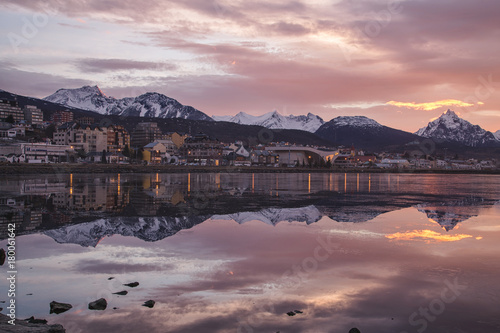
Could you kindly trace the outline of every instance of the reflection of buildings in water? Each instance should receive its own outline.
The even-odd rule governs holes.
[[[8,224],[14,223],[16,227],[16,236],[23,232],[28,232],[36,230],[41,226],[42,222],[42,211],[33,211],[26,209],[28,210],[13,210],[0,213],[0,235],[5,238],[8,234]]]
[[[49,195],[53,193],[61,193],[67,191],[65,182],[51,182],[47,179],[31,179],[22,181],[19,187],[20,194],[28,194]]]
[[[54,206],[61,210],[84,211],[119,212],[129,203],[129,195],[128,191],[118,190],[121,187],[117,184],[104,184],[100,185],[88,184],[77,184],[69,189],[62,193],[55,193],[53,196],[53,202]]]
[[[24,209],[25,207],[25,205],[24,200],[20,200],[13,198],[0,198],[0,206],[4,206],[9,208],[10,209]]]
[[[130,203],[134,208],[136,213],[141,216],[155,216],[158,210],[162,205],[167,204],[177,205],[182,202],[185,202],[182,184],[174,182],[170,179],[162,180],[158,174],[153,175],[144,176],[142,183],[142,188],[137,188],[130,192]]]

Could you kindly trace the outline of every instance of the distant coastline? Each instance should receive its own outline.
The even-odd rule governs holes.
[[[500,175],[500,170],[456,170],[434,169],[387,169],[355,168],[343,169],[337,168],[333,169],[319,168],[295,167],[288,168],[284,167],[218,166],[192,166],[158,165],[122,164],[13,164],[5,163],[7,164],[0,164],[0,175],[23,175],[44,174],[99,173],[97,174],[108,173],[386,173],[451,174],[489,174]]]

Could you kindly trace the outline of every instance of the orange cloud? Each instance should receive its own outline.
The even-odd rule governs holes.
[[[433,240],[440,242],[445,242],[458,241],[467,238],[473,237],[473,236],[465,234],[447,235],[443,235],[437,232],[430,230],[415,230],[401,233],[400,232],[384,236],[387,238],[399,240],[406,240],[423,239],[428,241]]]
[[[424,103],[404,102],[390,101],[385,104],[397,106],[398,107],[404,107],[417,110],[431,111],[443,107],[457,106],[460,107],[467,107],[474,106],[474,104],[468,103],[458,100],[451,99],[443,100],[432,102]]]

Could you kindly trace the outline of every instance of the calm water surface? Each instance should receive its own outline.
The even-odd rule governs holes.
[[[357,326],[363,333],[397,332],[500,332],[500,222],[500,177],[486,175],[336,174],[135,174],[31,176],[2,178],[0,182],[0,247],[5,248],[7,223],[15,223],[17,235],[17,318],[36,317],[64,325],[68,332],[346,332]],[[73,304],[73,309],[59,315],[49,314],[49,304],[52,300]],[[103,311],[87,310],[88,303],[102,297],[106,298],[109,306]],[[0,301],[8,301],[6,278],[0,280]],[[150,299],[156,301],[154,308],[143,307],[142,303]],[[132,289],[122,285],[136,280],[140,285]],[[124,290],[129,292],[124,296],[113,294]],[[6,276],[5,263],[0,270]]]

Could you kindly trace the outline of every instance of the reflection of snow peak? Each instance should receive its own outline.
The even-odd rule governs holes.
[[[447,231],[451,230],[459,223],[478,215],[480,207],[484,204],[484,199],[475,197],[463,198],[465,199],[439,203],[441,204],[434,204],[424,203],[415,205],[419,212],[425,213],[430,220],[439,224]]]
[[[233,220],[240,224],[251,221],[260,221],[270,225],[275,225],[282,221],[295,222],[293,221],[302,222],[309,224],[316,222],[321,219],[323,214],[314,206],[312,205],[307,207],[297,208],[270,208],[255,212],[243,212],[225,215],[215,215],[210,219],[217,220]]]
[[[44,232],[44,234],[52,238],[59,243],[72,243],[87,247],[90,246],[95,247],[103,237],[118,234],[125,236],[132,236],[143,240],[152,242],[160,240],[172,235],[183,229],[187,229],[192,227],[197,224],[204,222],[208,218],[203,216],[191,217],[184,216],[182,217],[160,217],[132,218],[124,217],[100,219],[94,222],[84,223],[69,226]]]

